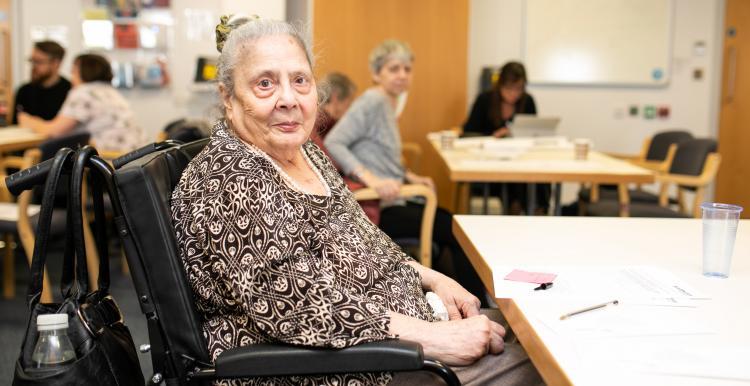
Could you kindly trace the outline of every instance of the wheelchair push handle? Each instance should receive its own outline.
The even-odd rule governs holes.
[[[174,140],[167,140],[162,142],[152,143],[135,150],[113,160],[112,163],[114,169],[118,169],[128,163],[134,160],[142,157],[153,152],[181,144],[181,142]]]
[[[8,190],[14,195],[18,195],[22,192],[33,188],[36,186],[44,184],[54,161],[54,158],[52,158],[32,166],[32,167],[16,172],[5,178],[5,183]]]

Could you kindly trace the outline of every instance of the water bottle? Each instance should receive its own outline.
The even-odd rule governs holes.
[[[76,359],[76,355],[70,340],[67,335],[68,323],[68,315],[63,313],[61,314],[53,314],[39,315],[37,318],[37,329],[40,334],[31,358],[32,362],[32,368],[39,369],[47,368],[61,365],[72,362]]]

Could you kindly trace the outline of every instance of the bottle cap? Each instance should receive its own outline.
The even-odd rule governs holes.
[[[59,329],[68,329],[68,315],[64,313],[56,313],[54,314],[50,314],[38,315],[37,320],[37,331],[43,331]]]

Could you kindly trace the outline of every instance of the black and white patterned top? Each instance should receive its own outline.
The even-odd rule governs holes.
[[[113,87],[109,83],[97,81],[93,82],[83,83],[73,88],[68,94],[59,114],[74,119],[78,122],[73,131],[80,132],[89,132],[94,143],[98,149],[125,152],[131,151],[146,144],[148,141],[141,127],[136,124],[134,114],[127,100]]]
[[[319,174],[331,195],[323,196],[302,192],[265,152],[240,140],[220,121],[215,127],[209,143],[187,166],[172,196],[172,214],[176,235],[187,276],[203,319],[203,328],[213,360],[226,349],[265,342],[280,342],[297,345],[339,348],[390,338],[387,310],[434,322],[432,310],[426,301],[418,272],[406,263],[410,259],[385,234],[369,221],[329,160],[311,141],[302,146],[302,151],[313,170]],[[391,378],[391,374],[344,374],[335,376],[221,381],[220,384],[331,385],[387,384]]]

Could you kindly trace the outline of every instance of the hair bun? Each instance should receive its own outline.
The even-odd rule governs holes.
[[[235,14],[231,15],[222,15],[220,18],[220,22],[216,27],[215,31],[216,35],[216,48],[221,53],[224,45],[228,38],[231,32],[247,22],[260,19],[259,15],[253,15],[249,16],[242,14]]]

